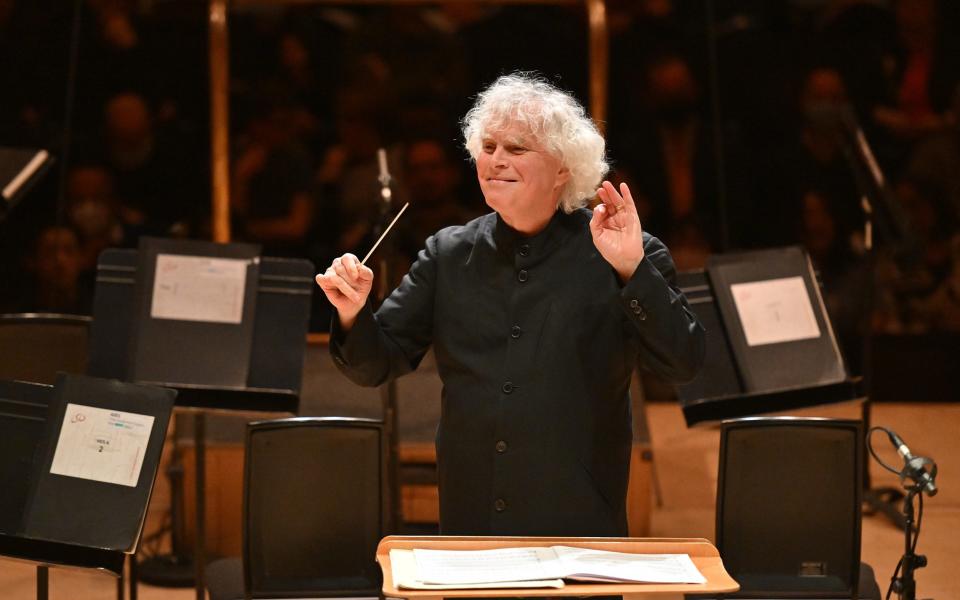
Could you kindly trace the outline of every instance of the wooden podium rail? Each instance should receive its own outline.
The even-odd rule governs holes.
[[[444,598],[508,597],[609,596],[623,595],[624,600],[682,600],[685,594],[706,594],[717,595],[739,591],[739,586],[726,571],[717,550],[708,540],[696,538],[575,538],[549,537],[466,537],[444,536],[387,536],[378,546],[376,558],[383,572],[383,596],[420,600]],[[569,583],[562,588],[522,588],[442,590],[416,590],[398,589],[394,583],[389,553],[391,549],[482,550],[553,545],[561,545],[618,552],[645,554],[687,554],[708,582],[704,584]]]

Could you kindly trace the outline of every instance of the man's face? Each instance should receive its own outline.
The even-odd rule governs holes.
[[[407,150],[405,179],[413,200],[423,205],[429,205],[444,201],[450,200],[457,186],[458,174],[456,167],[450,163],[443,148],[434,141],[420,141],[412,144]]]
[[[496,132],[487,132],[483,138],[481,151],[476,160],[478,180],[487,205],[500,214],[508,224],[522,231],[530,225],[543,225],[556,210],[561,189],[569,177],[569,171],[564,167],[559,159],[551,155],[524,129],[515,125]]]

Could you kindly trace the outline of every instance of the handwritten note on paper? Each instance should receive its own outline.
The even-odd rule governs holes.
[[[239,324],[242,320],[245,287],[248,261],[243,259],[231,259],[165,254],[158,254],[157,258],[150,316],[156,319],[164,319]]]
[[[68,403],[64,419],[51,467],[50,473],[108,483],[136,487],[138,481],[154,420],[153,416],[109,410],[100,408]]]
[[[798,276],[772,280],[735,284],[730,287],[749,347],[815,338],[820,337],[820,330],[802,277]]]

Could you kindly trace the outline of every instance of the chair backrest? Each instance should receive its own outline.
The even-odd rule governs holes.
[[[58,371],[76,374],[85,374],[87,362],[88,334],[92,318],[85,316],[38,313],[0,315],[0,379],[19,380],[53,385]]]
[[[811,418],[780,417],[739,419],[723,422],[721,429],[720,458],[717,500],[716,542],[728,571],[742,586],[737,596],[857,598],[860,562],[862,461],[864,443],[861,421]]]
[[[249,424],[246,445],[243,554],[245,589],[248,598],[340,596],[378,596],[381,588],[381,572],[374,559],[377,545],[384,534],[387,517],[383,485],[386,461],[382,421],[359,418],[320,417],[282,419]]]

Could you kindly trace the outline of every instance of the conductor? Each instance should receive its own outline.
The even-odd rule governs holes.
[[[486,203],[494,212],[459,226],[445,228],[428,238],[408,274],[375,313],[367,302],[375,274],[350,253],[337,258],[316,281],[335,308],[330,346],[334,361],[347,377],[360,385],[375,386],[414,370],[432,345],[442,383],[441,418],[436,435],[442,535],[627,536],[626,495],[632,437],[629,386],[632,370],[637,364],[672,381],[689,380],[696,374],[704,354],[704,331],[674,282],[675,266],[665,245],[642,229],[629,188],[601,180],[607,171],[604,140],[575,99],[538,78],[516,74],[502,77],[481,93],[463,121],[463,133]],[[602,202],[592,212],[584,207],[595,194]]]

